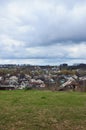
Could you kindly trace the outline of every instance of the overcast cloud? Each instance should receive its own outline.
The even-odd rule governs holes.
[[[82,63],[80,62],[86,63],[86,0],[33,0],[0,0],[0,63],[2,64],[6,63],[8,64],[13,63],[22,64],[20,63],[37,64],[50,64],[55,65],[63,63],[67,63],[71,64],[78,63]]]

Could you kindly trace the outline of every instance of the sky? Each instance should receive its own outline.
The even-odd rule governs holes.
[[[86,63],[86,0],[0,0],[0,64],[22,64],[43,65],[56,65],[64,63],[72,64],[79,63]]]

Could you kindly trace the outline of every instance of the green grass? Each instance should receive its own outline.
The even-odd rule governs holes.
[[[31,90],[27,91],[23,90],[18,90],[14,91],[0,91],[0,130],[85,130],[86,128],[86,93],[70,92],[59,92],[45,91]]]

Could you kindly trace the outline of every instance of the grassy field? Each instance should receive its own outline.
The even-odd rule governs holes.
[[[31,90],[27,91],[23,90],[17,90],[15,91],[0,91],[0,130],[86,130],[86,93],[68,92],[61,92],[43,91]]]

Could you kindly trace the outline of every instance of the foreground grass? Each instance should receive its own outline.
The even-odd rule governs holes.
[[[15,91],[0,91],[0,130],[85,130],[86,128],[86,93],[66,92],[60,92],[42,91],[33,90],[27,91],[22,90],[19,90]]]

